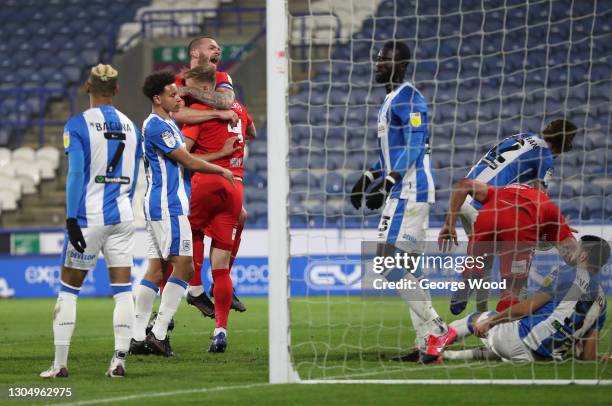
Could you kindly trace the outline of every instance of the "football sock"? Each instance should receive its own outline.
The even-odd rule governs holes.
[[[76,319],[76,305],[80,289],[70,285],[62,281],[54,311],[53,327],[54,335],[55,352],[54,367],[59,368],[63,366],[67,366],[68,353],[72,335],[74,331]]]
[[[188,285],[186,282],[175,277],[171,276],[168,280],[161,299],[161,303],[159,308],[158,315],[153,326],[152,331],[155,336],[158,340],[163,340],[166,338],[168,325],[176,312],[178,308]]]
[[[146,334],[146,328],[152,312],[153,305],[159,289],[153,282],[143,279],[142,279],[136,290],[135,317],[133,327],[133,332],[132,332],[134,340],[139,341],[144,341]]]
[[[471,324],[474,318],[481,313],[472,313],[466,317],[456,320],[449,324],[457,331],[457,339],[460,339],[472,334],[474,333],[471,328]]]
[[[204,293],[204,289],[202,285],[202,276],[201,271],[204,258],[204,236],[198,232],[194,232],[193,237],[193,252],[194,272],[189,282],[188,293],[193,296],[198,296]]]
[[[215,300],[215,319],[216,327],[227,328],[227,322],[232,300],[233,288],[232,280],[231,279],[229,269],[216,269],[212,271],[214,284],[214,288],[213,292]]]
[[[134,322],[134,301],[132,296],[131,283],[126,284],[111,284],[115,305],[113,315],[113,325],[115,341],[115,350],[121,352],[125,352],[129,351],[130,343],[132,336],[132,330]]]

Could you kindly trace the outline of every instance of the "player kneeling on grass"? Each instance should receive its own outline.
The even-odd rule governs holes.
[[[147,226],[149,257],[149,267],[137,290],[136,299],[136,313],[133,336],[130,352],[139,354],[151,352],[166,356],[173,356],[167,332],[169,324],[177,310],[194,270],[193,265],[192,236],[188,217],[190,208],[189,203],[191,190],[190,171],[220,175],[227,180],[229,185],[234,185],[234,175],[228,170],[200,159],[190,154],[185,147],[185,141],[176,123],[169,114],[179,109],[181,100],[174,82],[174,75],[168,72],[158,72],[146,77],[142,92],[152,101],[152,112],[143,124],[143,137],[147,183],[147,188],[144,199],[144,209]],[[173,271],[163,292],[157,317],[150,333],[145,336],[145,331],[159,287],[163,279],[163,271],[168,263],[172,263]]]
[[[76,321],[76,304],[81,287],[88,271],[95,267],[98,255],[102,251],[108,268],[115,305],[113,316],[113,326],[115,338],[115,350],[107,375],[111,377],[123,377],[125,373],[125,360],[129,349],[134,313],[134,307],[131,290],[131,268],[133,264],[134,231],[133,224],[132,199],[138,175],[139,160],[142,156],[139,131],[132,121],[112,106],[112,99],[117,91],[118,72],[109,65],[100,64],[92,69],[86,85],[90,100],[90,109],[71,118],[64,128],[64,145],[69,164],[66,184],[67,216],[66,225],[67,231],[62,252],[61,286],[54,312],[53,323],[55,357],[53,365],[39,376],[45,378],[68,377],[67,362],[68,352]]]
[[[596,360],[599,334],[604,325],[606,316],[606,295],[599,282],[599,270],[607,263],[610,253],[610,245],[598,236],[583,236],[573,258],[576,266],[566,265],[554,270],[545,280],[544,285],[528,299],[515,304],[501,312],[474,313],[450,324],[457,330],[459,339],[474,333],[481,338],[486,347],[460,351],[448,351],[441,355],[443,359],[459,359],[463,360],[482,359],[498,359],[517,362],[531,362],[541,360],[561,360],[571,355],[573,347],[580,351],[573,352],[582,360]]]

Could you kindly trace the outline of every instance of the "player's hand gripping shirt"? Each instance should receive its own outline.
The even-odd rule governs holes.
[[[391,189],[390,198],[408,199],[413,202],[434,202],[435,190],[430,161],[430,153],[428,127],[429,120],[426,101],[421,93],[410,83],[404,81],[402,85],[387,95],[378,113],[378,139],[381,152],[379,162],[373,166],[373,170],[382,170],[385,176],[392,172],[398,172],[403,179]]]
[[[131,200],[137,179],[135,175],[142,155],[139,130],[129,118],[112,106],[102,105],[85,111],[70,118],[64,127],[64,149],[67,154],[82,154],[84,159],[84,175],[83,194],[78,205],[77,220],[81,227],[104,225],[111,225],[133,220],[132,204]]]
[[[469,172],[466,178],[477,180],[495,186],[503,186],[514,183],[521,183],[526,184],[531,183],[535,180],[540,180],[546,187],[553,171],[554,161],[552,153],[543,138],[535,134],[529,133],[520,133],[504,139],[483,156]]]
[[[231,155],[211,162],[228,169],[236,176],[243,177],[244,139],[246,132],[246,128],[253,122],[244,106],[237,101],[233,102],[232,109],[239,117],[237,124],[233,128],[230,122],[219,120],[211,120],[195,125],[184,125],[183,130],[184,136],[191,139],[195,142],[192,152],[196,154],[205,154],[217,151],[221,149],[228,138],[238,136],[235,146],[241,147]],[[212,109],[200,104],[192,104],[191,107],[195,109],[206,110]]]
[[[144,199],[145,219],[153,221],[158,221],[170,217],[185,215],[189,215],[191,187],[189,171],[177,162],[167,156],[169,154],[185,145],[184,138],[173,119],[165,119],[152,112],[143,124],[143,141],[147,187]]]

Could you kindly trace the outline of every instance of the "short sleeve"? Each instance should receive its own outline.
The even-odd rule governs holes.
[[[540,228],[540,239],[550,242],[559,242],[569,238],[573,238],[573,234],[569,226],[565,220],[559,209],[552,201],[548,200],[545,204],[544,211],[543,227]]]
[[[543,183],[545,187],[548,187],[551,178],[553,174],[554,160],[549,150],[547,149],[543,149],[542,152],[543,155],[541,160],[539,160],[538,175],[538,179]]]
[[[184,125],[181,130],[182,133],[185,138],[188,138],[195,142],[198,138],[200,131],[200,127],[197,123],[196,125]]]
[[[494,199],[496,194],[497,188],[493,186],[487,184],[487,194],[485,198],[481,203],[484,204]]]
[[[151,125],[151,127],[146,133],[146,141],[151,143],[156,148],[160,150],[165,154],[169,154],[181,147],[181,143],[177,139],[171,127],[164,123],[158,122]]]
[[[83,151],[83,147],[82,138],[87,130],[87,128],[83,118],[80,116],[75,116],[68,121],[64,127],[63,138],[63,143],[65,155],[75,151]]]

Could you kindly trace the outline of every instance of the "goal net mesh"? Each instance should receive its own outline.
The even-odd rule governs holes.
[[[612,1],[428,0],[324,0],[320,1],[289,1],[289,88],[288,101],[290,193],[288,203],[291,243],[290,273],[291,355],[293,364],[302,379],[612,379],[612,373],[606,363],[585,363],[572,358],[565,361],[522,365],[483,360],[477,361],[458,360],[429,365],[395,362],[390,359],[412,349],[415,337],[408,309],[398,296],[368,296],[361,293],[360,242],[375,240],[381,210],[354,209],[348,196],[357,178],[378,159],[377,114],[387,92],[374,79],[374,61],[377,51],[391,38],[408,44],[412,54],[407,77],[427,98],[430,119],[429,129],[437,202],[431,206],[428,240],[434,242],[448,207],[451,185],[503,138],[522,132],[540,132],[551,119],[568,118],[580,129],[572,151],[557,158],[548,193],[580,232],[612,238],[612,167],[609,162],[611,144],[612,46]],[[458,317],[450,315],[448,297],[432,297],[440,317],[449,322]],[[612,337],[607,323],[600,333],[599,354],[610,354]],[[452,345],[451,350],[479,347],[480,340],[473,337]],[[607,266],[602,271],[603,287],[607,289],[610,273]],[[543,258],[559,262],[553,250]],[[531,269],[539,267],[543,260],[537,256]],[[496,308],[493,294],[489,308]],[[463,315],[473,311],[472,303]]]

